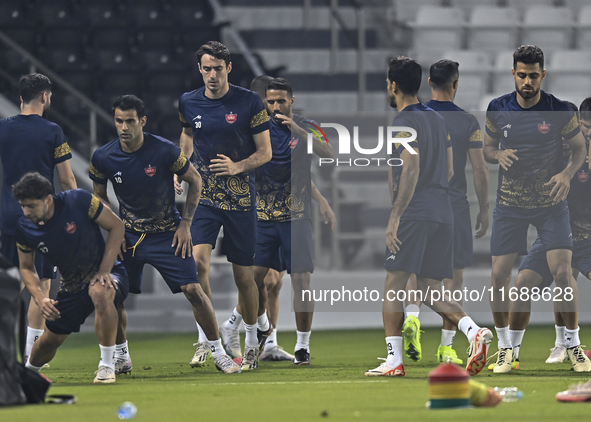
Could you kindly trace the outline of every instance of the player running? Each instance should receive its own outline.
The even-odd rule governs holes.
[[[417,98],[422,76],[421,65],[414,60],[404,57],[397,57],[390,61],[387,77],[387,89],[391,105],[400,111],[392,126],[402,126],[416,131],[416,140],[403,141],[412,135],[408,132],[400,132],[395,136],[401,140],[392,153],[392,158],[402,159],[403,165],[389,168],[390,175],[389,182],[393,205],[386,232],[386,249],[384,265],[387,271],[385,283],[385,298],[396,298],[396,293],[404,290],[411,274],[417,274],[418,288],[422,291],[441,289],[441,280],[453,277],[453,214],[448,192],[448,181],[452,175],[452,151],[444,119],[439,114],[419,102]],[[471,345],[466,369],[472,375],[479,373],[485,365],[488,347],[493,337],[492,332],[475,324],[458,303],[442,299],[426,304],[465,333]],[[366,371],[365,376],[405,376],[402,354],[402,329],[404,320],[403,303],[397,300],[385,300],[383,307],[383,317],[388,355],[386,361],[376,368]]]
[[[431,90],[432,100],[424,105],[440,113],[445,121],[450,134],[453,152],[453,176],[449,182],[449,194],[453,212],[454,230],[453,255],[453,279],[443,279],[445,289],[453,292],[462,288],[464,276],[464,268],[472,265],[473,246],[469,203],[467,199],[467,184],[465,172],[466,160],[469,156],[472,165],[474,185],[479,207],[475,227],[477,231],[474,237],[479,238],[485,235],[488,227],[488,169],[482,151],[482,135],[478,121],[474,116],[454,104],[459,82],[459,63],[449,60],[441,60],[431,65],[429,83]],[[421,359],[419,310],[420,302],[407,300],[403,330],[404,349],[409,359],[417,361]],[[440,345],[437,351],[438,363],[449,361],[458,364],[463,363],[452,346],[456,331],[455,325],[444,319]],[[407,287],[407,293],[416,289],[416,276],[412,275]]]
[[[516,91],[492,100],[487,110],[484,152],[486,161],[500,165],[496,205],[494,210],[491,243],[492,267],[490,303],[497,333],[499,351],[494,373],[510,372],[513,359],[513,344],[521,344],[519,339],[511,339],[509,329],[509,299],[506,294],[511,280],[511,270],[517,255],[527,253],[527,230],[530,224],[535,226],[549,267],[557,286],[564,290],[570,288],[576,291],[577,287],[571,271],[572,241],[568,207],[566,201],[572,178],[584,162],[586,154],[584,137],[580,132],[577,116],[568,104],[541,90],[541,84],[546,75],[543,52],[538,46],[520,46],[514,53],[512,74],[515,81]],[[558,309],[571,335],[567,347],[571,348],[580,346],[578,334],[578,304],[574,301],[562,301]],[[572,159],[565,169],[562,157],[562,140],[569,144],[572,152]]]

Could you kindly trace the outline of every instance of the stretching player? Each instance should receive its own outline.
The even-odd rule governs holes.
[[[479,238],[485,235],[488,227],[488,169],[482,151],[482,135],[479,124],[475,117],[454,104],[459,82],[459,63],[449,60],[441,60],[431,65],[429,83],[431,90],[432,100],[424,105],[442,114],[450,134],[453,152],[453,176],[449,182],[450,199],[453,211],[454,229],[453,258],[453,279],[444,279],[443,283],[446,289],[452,291],[461,290],[464,276],[464,268],[472,266],[472,257],[473,247],[469,203],[467,199],[467,183],[465,174],[466,158],[469,157],[472,165],[474,185],[479,207],[475,227],[476,233],[474,237]],[[420,324],[418,318],[420,302],[407,301],[405,324],[403,328],[403,336],[405,351],[408,357],[416,361],[421,360],[420,333]],[[444,318],[440,345],[437,352],[437,359],[440,363],[450,360],[458,365],[463,363],[452,346],[456,331],[456,327]],[[416,276],[412,275],[406,291],[416,290]]]
[[[573,240],[572,270],[575,281],[580,271],[587,279],[591,278],[591,182],[589,178],[589,165],[587,161],[571,180],[567,199]],[[518,301],[512,303],[512,307],[510,315],[510,331],[513,342],[513,356],[515,361],[519,362],[519,352],[522,341],[531,313],[531,300],[532,288],[537,287],[541,295],[544,289],[548,290],[553,281],[553,277],[548,265],[542,242],[538,237],[521,264],[515,285],[519,293],[523,287],[528,290],[527,300],[523,301],[520,294]],[[556,342],[546,363],[561,363],[568,358],[572,363],[574,371],[578,372],[591,371],[591,362],[583,352],[580,346],[567,349],[567,334],[564,320],[557,306],[558,302],[553,302],[555,310],[556,330]],[[588,149],[591,136],[591,96],[581,102],[580,127]],[[565,142],[563,146],[563,153],[565,164],[570,160],[571,152],[569,144]],[[572,300],[578,302],[578,294]]]
[[[266,102],[271,118],[271,140],[273,155],[272,160],[257,169],[257,238],[255,262],[255,279],[259,288],[259,314],[266,312],[267,298],[266,289],[264,280],[270,267],[278,272],[286,269],[291,275],[294,297],[301,297],[301,289],[309,289],[310,281],[310,274],[313,270],[312,252],[311,201],[311,178],[310,173],[311,155],[307,154],[307,133],[304,128],[312,123],[301,116],[293,114],[292,109],[294,103],[293,90],[290,83],[282,78],[276,78],[269,82],[266,89]],[[293,302],[296,315],[297,339],[293,363],[299,365],[310,364],[309,342],[314,304]],[[313,142],[313,151],[321,157],[333,157],[332,146],[315,138]],[[236,337],[237,331],[229,332],[232,326],[226,322],[222,327],[222,333],[230,334]],[[236,314],[240,312],[239,306],[228,322],[235,323]]]
[[[499,353],[493,372],[501,373],[510,372],[513,359],[513,344],[520,345],[522,334],[516,333],[512,339],[509,330],[509,302],[507,295],[513,264],[518,254],[527,254],[527,230],[530,224],[535,226],[553,278],[560,289],[572,288],[576,295],[577,287],[571,271],[572,238],[566,199],[569,191],[571,179],[585,161],[585,140],[580,131],[576,114],[568,104],[541,90],[541,84],[546,74],[543,51],[538,47],[529,45],[519,47],[514,53],[512,74],[515,81],[516,91],[490,101],[487,112],[484,153],[487,162],[500,164],[498,187],[491,240],[492,269],[490,302],[498,338]],[[578,331],[578,305],[576,301],[562,301],[559,306],[569,339],[566,348],[574,350],[580,346]],[[564,138],[572,150],[572,159],[565,169],[562,157],[562,144]]]
[[[226,373],[240,372],[240,368],[225,354],[217,332],[217,326],[212,305],[198,281],[195,263],[191,258],[192,246],[190,228],[194,213],[198,205],[201,188],[201,177],[177,146],[165,139],[142,131],[147,119],[143,102],[133,95],[125,95],[118,98],[113,105],[114,121],[119,137],[100,148],[93,155],[90,170],[90,177],[93,181],[95,194],[107,203],[107,181],[110,180],[120,204],[120,214],[125,225],[126,242],[123,246],[123,263],[129,276],[131,293],[141,294],[143,266],[150,263],[160,273],[173,293],[183,292],[191,304],[194,316],[208,336],[208,349],[212,354],[217,369]],[[120,317],[117,338],[119,352],[116,362],[117,374],[131,372],[132,364],[128,351],[126,335],[127,315],[122,304],[118,308]],[[173,175],[177,175],[189,184],[187,199],[181,218],[176,207]]]
[[[453,170],[451,145],[444,120],[439,114],[419,102],[417,96],[420,87],[422,72],[420,64],[406,57],[398,57],[390,61],[387,77],[387,88],[391,106],[398,109],[399,113],[392,125],[408,127],[416,131],[417,139],[396,145],[391,157],[403,161],[401,166],[389,167],[389,183],[393,205],[386,232],[385,267],[387,271],[383,317],[388,354],[386,361],[376,368],[366,371],[365,376],[405,376],[402,355],[402,329],[404,320],[403,303],[391,295],[405,290],[410,274],[416,274],[419,289],[425,294],[427,290],[441,290],[441,280],[453,277],[453,215],[448,190],[448,181]],[[485,365],[488,347],[493,337],[490,329],[478,327],[457,302],[447,301],[445,297],[426,304],[465,333],[471,345],[466,369],[472,375],[479,373]],[[398,131],[396,138],[408,138],[411,133]]]
[[[193,163],[203,178],[203,192],[191,229],[194,247],[193,252],[200,280],[207,295],[211,298],[209,275],[211,253],[215,245],[220,228],[224,227],[224,250],[233,267],[234,279],[239,292],[239,302],[243,311],[246,334],[244,357],[241,364],[243,370],[257,369],[258,364],[259,344],[257,329],[264,338],[272,331],[266,313],[258,317],[258,292],[253,270],[256,238],[256,218],[254,169],[269,161],[272,155],[269,134],[269,118],[261,99],[253,92],[228,83],[228,75],[232,68],[229,51],[224,45],[216,41],[211,41],[201,46],[197,53],[199,68],[205,84],[203,88],[182,94],[179,103],[179,117],[183,126],[180,142],[181,148],[187,157],[193,157]],[[206,361],[209,350],[199,346],[207,341],[207,335],[200,329],[199,343],[191,365]]]
[[[23,209],[24,215],[19,220],[16,233],[21,275],[45,319],[47,328],[33,347],[26,366],[38,372],[42,366],[53,359],[58,348],[72,332],[79,332],[80,327],[91,313],[95,311],[95,330],[99,341],[101,358],[94,383],[112,383],[116,381],[113,360],[117,327],[117,306],[123,302],[128,292],[128,282],[125,268],[115,260],[124,237],[124,228],[120,219],[94,196],[80,188],[52,196],[53,188],[49,180],[37,173],[26,173],[13,187],[13,194]],[[41,252],[49,262],[57,266],[62,276],[60,289],[55,300],[50,299],[43,291],[35,266],[35,251]],[[103,239],[101,228],[108,232],[107,241]]]

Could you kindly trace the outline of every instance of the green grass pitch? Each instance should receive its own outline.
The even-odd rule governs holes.
[[[378,356],[385,356],[384,334],[382,330],[350,331],[314,331],[311,340],[312,361],[310,367],[295,367],[289,362],[262,362],[258,370],[227,376],[218,372],[210,360],[205,368],[190,368],[188,363],[194,351],[195,334],[131,334],[129,339],[134,368],[132,374],[120,376],[113,385],[93,385],[92,381],[99,357],[95,335],[82,334],[71,335],[44,373],[55,382],[48,394],[74,394],[78,401],[73,405],[36,405],[6,408],[0,408],[0,422],[28,421],[59,422],[117,421],[116,410],[123,401],[132,401],[139,409],[134,421],[153,421],[164,422],[213,420],[218,421],[327,421],[457,421],[478,419],[486,421],[511,420],[530,421],[559,420],[590,420],[591,406],[587,403],[558,403],[554,397],[557,392],[568,388],[570,384],[589,380],[591,374],[572,372],[569,363],[550,365],[543,363],[555,338],[553,326],[531,326],[526,332],[521,354],[521,369],[504,375],[494,375],[485,369],[476,379],[490,386],[518,386],[525,396],[517,403],[502,403],[493,409],[429,410],[425,407],[428,392],[427,373],[436,366],[435,353],[440,337],[439,329],[426,329],[422,337],[423,358],[420,363],[405,362],[406,376],[399,378],[364,378],[364,371],[379,365]],[[279,332],[279,343],[289,351],[293,349],[296,334]],[[459,356],[464,359],[468,341],[460,333],[454,344]],[[589,327],[581,327],[582,338],[588,337]]]

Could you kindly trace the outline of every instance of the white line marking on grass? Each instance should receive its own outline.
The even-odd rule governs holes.
[[[370,383],[387,383],[387,380],[378,380],[356,381],[338,381],[304,381],[282,382],[243,382],[239,383],[235,382],[219,383],[203,384],[199,384],[200,386],[207,385],[285,385],[308,384],[347,384]],[[192,387],[198,384],[190,384]]]

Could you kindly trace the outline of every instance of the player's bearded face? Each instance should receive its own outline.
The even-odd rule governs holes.
[[[19,201],[24,214],[30,221],[36,224],[47,221],[47,217],[49,212],[49,197],[44,200],[42,199],[30,199]]]
[[[123,110],[116,108],[114,115],[115,124],[119,138],[125,144],[133,144],[141,139],[143,128],[146,122],[146,117],[139,118],[135,109]]]
[[[268,90],[266,94],[266,99],[268,112],[272,118],[277,124],[281,124],[283,120],[277,117],[277,115],[281,115],[291,117],[292,107],[294,99],[287,91],[283,90]]]
[[[512,72],[515,82],[515,89],[524,100],[529,100],[535,97],[539,94],[541,87],[541,83],[545,76],[545,70],[541,69],[539,63],[533,64],[526,64],[518,62]]]
[[[583,119],[581,119],[580,122],[580,129],[584,137],[586,142],[589,143],[591,139],[591,121]]]
[[[391,107],[393,108],[397,108],[396,98],[392,88],[392,84],[391,81],[387,80],[387,88],[390,104]]]
[[[43,109],[44,111],[50,108],[51,102],[51,98],[52,94],[51,92],[47,92],[46,95],[46,101],[43,106]]]

